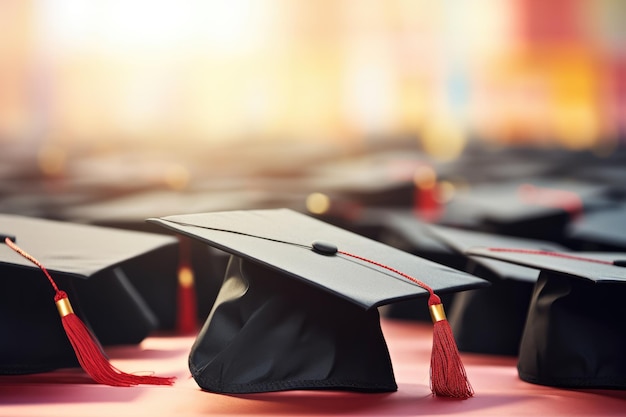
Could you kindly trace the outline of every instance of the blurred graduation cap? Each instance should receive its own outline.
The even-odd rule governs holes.
[[[345,158],[312,168],[308,174],[302,181],[302,186],[311,191],[306,202],[307,211],[315,217],[340,227],[377,240],[382,225],[367,217],[372,210],[391,209],[407,209],[418,210],[428,216],[438,215],[439,203],[436,199],[437,187],[436,166],[422,154],[409,151],[399,152],[379,152],[359,157]]]
[[[589,251],[626,251],[626,204],[623,203],[606,209],[596,211],[588,214],[569,225],[566,231],[566,236],[568,240],[568,245],[580,250]]]
[[[73,303],[73,309],[102,345],[139,343],[158,326],[157,319],[130,281],[124,268],[128,264],[140,259],[159,255],[159,250],[176,245],[176,239],[161,235],[127,231],[12,215],[0,215],[0,228],[3,234],[38,260],[50,273],[59,288],[66,292]],[[0,304],[0,332],[2,339],[0,346],[0,374],[18,374],[39,372],[78,365],[77,361],[59,320],[52,299],[54,293],[37,264],[12,250],[7,244],[0,244],[0,269],[6,296]]]
[[[456,294],[452,306],[449,310],[449,320],[460,350],[469,352],[508,355],[517,355],[520,341],[523,331],[533,288],[539,274],[538,270],[491,259],[468,257],[465,253],[469,248],[495,246],[540,250],[561,251],[566,250],[563,246],[547,241],[506,236],[460,229],[436,225],[428,225],[425,230],[427,234],[440,241],[456,253],[463,257],[465,265],[462,270],[485,279],[492,283],[489,287],[472,290]]]
[[[541,272],[534,289],[518,356],[518,370],[520,378],[528,382],[552,386],[580,388],[626,388],[626,335],[624,331],[626,284],[626,253],[570,252],[555,252],[491,247],[470,249],[467,253],[472,256],[491,258],[537,269]]]
[[[438,224],[472,229],[485,232],[560,242],[564,241],[564,231],[568,224],[582,215],[615,203],[607,196],[608,188],[604,186],[582,182],[544,179],[537,179],[524,182],[517,181],[479,184],[459,190],[447,204]]]
[[[373,392],[393,391],[397,389],[387,348],[380,328],[378,306],[432,293],[428,303],[435,315],[431,385],[436,395],[468,398],[473,392],[467,381],[455,344],[442,349],[442,342],[451,342],[452,333],[442,314],[440,301],[433,291],[457,291],[483,285],[484,280],[425,260],[289,209],[208,213],[173,216],[149,220],[232,254],[221,289],[213,308],[190,353],[189,361],[191,373],[200,387],[210,391],[228,393],[262,392],[295,389],[334,389]]]
[[[411,206],[414,200],[415,184],[414,177],[415,171],[421,167],[430,165],[423,155],[409,152],[386,152],[375,152],[363,155],[339,158],[322,164],[318,164],[310,168],[303,179],[303,183],[308,189],[336,196],[368,207],[377,206]]]

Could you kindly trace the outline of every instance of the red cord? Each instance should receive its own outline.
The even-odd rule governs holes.
[[[16,245],[12,240],[7,237],[5,239],[5,244],[22,256],[40,268],[43,272],[52,286],[57,295],[60,291],[55,282],[47,270],[39,261]]]
[[[432,288],[425,283],[413,277],[394,268],[389,266],[370,259],[346,252],[339,250],[337,252],[344,255],[358,259],[388,270],[401,276],[414,283],[429,292],[430,296],[429,298],[428,305],[441,304],[440,298],[435,294]]]
[[[488,250],[496,252],[506,252],[528,254],[549,256],[562,258],[596,263],[610,265],[614,265],[614,262],[597,259],[573,255],[562,253],[539,250],[516,249],[504,248],[488,248]]]

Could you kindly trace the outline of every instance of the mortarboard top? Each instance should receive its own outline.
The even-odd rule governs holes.
[[[520,347],[518,362],[519,378],[529,382],[551,386],[587,388],[626,388],[626,339],[623,322],[626,317],[626,306],[623,301],[626,294],[626,253],[590,252],[554,252],[499,248],[476,248],[468,251],[468,255],[487,257],[534,268],[541,271],[533,292]]]
[[[364,391],[392,391],[397,389],[387,349],[380,328],[377,306],[425,295],[427,291],[400,275],[365,260],[370,259],[423,281],[435,291],[457,291],[487,284],[481,279],[420,258],[288,209],[192,214],[148,220],[194,238],[232,254],[222,287],[215,304],[191,351],[189,362],[192,374],[202,388],[210,391],[231,393],[258,392],[294,389],[338,389]],[[314,250],[312,244],[317,241],[327,242]],[[362,257],[357,259],[346,252]]]
[[[218,189],[201,191],[193,189],[184,191],[153,190],[88,204],[71,206],[67,208],[64,214],[68,217],[83,222],[102,226],[141,231],[160,233],[167,232],[162,228],[144,222],[146,217],[198,212],[250,208],[260,204],[268,193],[243,189],[227,190]],[[163,253],[156,261],[144,262],[134,262],[130,267],[137,272],[130,277],[131,281],[159,319],[160,328],[170,330],[179,327],[178,321],[181,316],[181,306],[177,297],[179,291],[176,272],[171,271],[172,267],[176,268],[178,260],[187,257],[193,272],[193,288],[204,296],[199,298],[191,294],[196,306],[196,321],[205,319],[219,290],[218,281],[214,279],[214,275],[222,276],[225,263],[221,252],[195,242],[197,241],[181,241],[180,254],[176,248],[168,253]]]
[[[506,182],[523,178],[536,178],[549,176],[555,165],[555,157],[561,160],[565,157],[564,152],[559,152],[555,155],[551,153],[547,153],[545,149],[540,149],[529,147],[516,147],[510,146],[497,148],[478,144],[476,147],[466,149],[462,157],[454,162],[454,170],[440,171],[443,180],[453,180],[461,178],[473,184],[493,182]]]
[[[389,210],[380,215],[384,230],[382,236],[387,244],[422,257],[459,269],[462,265],[450,258],[460,258],[449,247],[434,237],[428,231],[431,224],[421,220],[412,210]]]
[[[562,246],[554,243],[541,240],[519,238],[434,225],[429,225],[426,232],[466,258],[465,271],[490,281],[492,286],[456,294],[452,306],[449,310],[449,320],[460,350],[469,352],[506,355],[517,355],[520,341],[523,331],[534,285],[540,273],[535,269],[487,258],[467,257],[464,252],[474,247],[498,246],[503,247],[514,247],[523,249],[561,251],[566,249]]]
[[[566,231],[566,235],[568,240],[568,244],[580,250],[591,251],[626,251],[626,202],[613,207],[586,214],[585,216],[569,225]]]
[[[50,273],[61,288],[67,292],[76,312],[90,327],[102,344],[133,344],[139,342],[158,326],[155,316],[131,284],[124,267],[138,259],[155,255],[162,249],[176,244],[176,238],[160,235],[127,231],[12,215],[0,215],[0,229],[4,235],[14,237],[17,244],[36,258]],[[5,244],[0,244],[0,270],[8,296],[0,305],[3,318],[0,322],[0,332],[3,336],[0,345],[0,373],[11,374],[36,372],[77,365],[76,360],[55,312],[55,306],[51,299],[54,293],[39,268],[16,253]]]
[[[504,247],[514,247],[524,249],[559,251],[568,250],[563,246],[553,242],[537,239],[522,238],[457,228],[438,225],[426,225],[424,232],[451,249],[465,257],[469,263],[464,270],[471,269],[473,274],[478,275],[476,271],[479,266],[485,269],[479,276],[493,282],[497,280],[512,280],[533,283],[537,280],[538,272],[534,269],[486,258],[468,258],[464,253],[471,248],[493,246]],[[472,264],[477,263],[478,267]]]
[[[322,164],[318,164],[308,169],[302,180],[303,187],[313,192],[325,193],[337,200],[347,200],[366,207],[399,207],[413,205],[416,189],[415,177],[416,171],[422,168],[432,166],[431,162],[421,154],[409,151],[384,151],[364,155],[340,158]]]
[[[451,226],[458,226],[493,233],[554,241],[561,241],[567,225],[582,214],[614,204],[606,195],[608,187],[575,181],[540,179],[526,181],[516,181],[478,184],[458,191],[446,205],[440,224]]]

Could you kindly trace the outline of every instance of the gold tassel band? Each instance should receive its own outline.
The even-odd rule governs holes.
[[[74,313],[71,305],[68,298],[62,298],[55,302],[59,313],[61,317],[64,317],[70,314]]]
[[[433,323],[435,323],[439,321],[446,320],[446,317],[444,309],[443,304],[433,304],[435,305],[430,305],[429,308],[430,313]]]

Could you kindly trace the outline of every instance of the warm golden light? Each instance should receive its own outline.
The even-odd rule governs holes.
[[[562,28],[568,36],[554,40],[547,33],[534,33],[527,1],[477,0],[452,6],[444,2],[405,1],[361,2],[262,0],[171,0],[103,1],[62,0],[37,2],[0,2],[0,23],[4,35],[0,41],[0,139],[42,134],[46,137],[63,137],[66,143],[115,141],[119,142],[204,144],[246,139],[285,139],[330,140],[357,146],[373,138],[417,137],[426,152],[438,160],[452,160],[465,150],[470,136],[498,143],[549,143],[575,150],[594,148],[626,131],[622,85],[625,71],[620,60],[626,49],[619,30],[621,4],[584,0],[567,5],[570,15],[580,15],[580,27]]]
[[[316,192],[309,195],[306,199],[306,207],[309,212],[313,214],[323,214],[327,212],[330,208],[331,203],[329,198],[326,194]]]
[[[414,175],[414,182],[417,187],[421,189],[430,189],[434,188],[437,183],[437,178],[435,170],[429,166],[423,166],[416,169]]]
[[[459,157],[465,148],[466,142],[466,134],[463,129],[459,126],[451,119],[442,120],[434,119],[428,121],[425,125],[422,131],[422,138],[421,142],[425,152],[439,160],[446,161],[453,160]]]
[[[164,179],[167,186],[171,189],[178,191],[184,190],[188,186],[191,179],[191,174],[187,168],[179,164],[173,164],[167,168]]]
[[[44,175],[53,176],[63,174],[65,170],[67,161],[67,155],[65,150],[59,147],[53,146],[42,146],[38,153],[38,162],[40,170]]]

